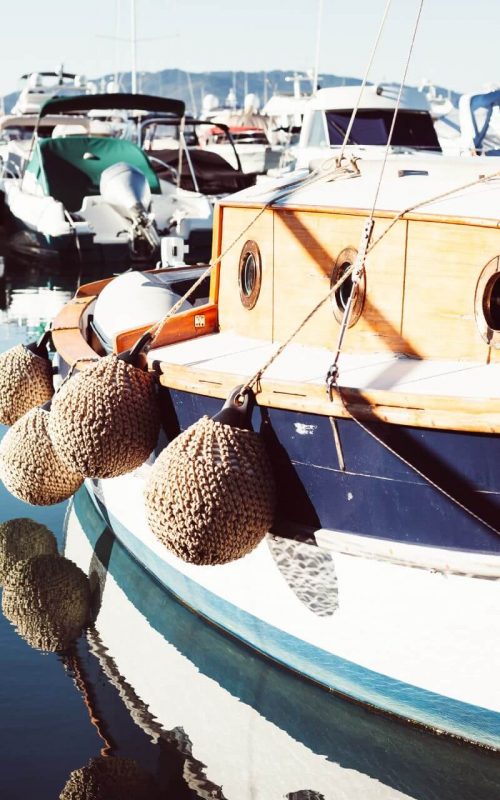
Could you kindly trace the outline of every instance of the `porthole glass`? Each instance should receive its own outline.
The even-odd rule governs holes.
[[[241,301],[244,307],[251,310],[257,302],[260,291],[262,276],[262,268],[260,251],[255,241],[249,240],[244,245],[241,252],[239,263],[238,281]]]
[[[349,275],[335,293],[335,300],[338,307],[344,312],[351,294],[353,285],[352,275]],[[344,273],[349,269],[351,265],[349,262],[345,262],[341,267],[335,282],[337,282]]]
[[[334,315],[337,321],[341,324],[344,314],[353,286],[352,276],[350,274],[332,296],[332,306]],[[343,250],[337,258],[332,271],[330,284],[332,288],[342,277],[345,273],[355,262],[357,256],[357,252],[355,248],[349,247]],[[365,299],[365,276],[363,275],[355,293],[352,304],[349,325],[350,328],[357,322],[362,313]]]
[[[489,279],[485,292],[483,302],[483,309],[487,323],[495,331],[500,331],[500,274],[498,272]]]
[[[475,319],[479,332],[486,343],[495,348],[500,348],[500,255],[490,260],[483,269],[477,282],[474,303]]]
[[[247,297],[251,295],[253,290],[254,290],[257,277],[257,269],[254,254],[249,252],[245,257],[242,269],[241,286],[242,291]]]

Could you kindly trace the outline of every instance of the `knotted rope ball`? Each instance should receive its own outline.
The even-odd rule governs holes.
[[[69,779],[60,795],[58,800],[158,800],[160,796],[156,782],[152,776],[141,768],[135,760],[122,757],[102,757],[91,759],[87,766],[76,770],[72,772]]]
[[[205,416],[177,437],[164,449],[153,466],[145,492],[147,518],[151,529],[158,539],[183,560],[197,564],[222,564],[244,556],[257,546],[272,524],[275,500],[275,486],[270,464],[262,437],[253,431],[231,426]]]
[[[0,586],[3,584],[8,573],[17,562],[40,554],[57,554],[57,543],[54,534],[45,526],[31,519],[25,518],[19,518],[10,520],[0,524]]]
[[[91,596],[88,578],[79,567],[64,557],[52,554],[43,554],[16,563],[5,578],[2,601],[2,608],[5,615],[16,627],[20,635],[32,646],[38,649],[54,652],[65,650],[80,634],[83,628],[90,620],[90,608]]]
[[[83,476],[70,468],[61,460],[55,450],[49,437],[48,428],[49,412],[41,407],[31,410],[15,423],[5,436],[0,444],[0,476],[6,487],[12,494],[25,502],[35,505],[50,505],[58,503],[70,497],[83,484]]]
[[[49,359],[35,353],[27,347],[21,344],[8,350],[0,355],[0,424],[11,425],[31,409],[48,401],[54,393],[52,378],[52,365]]]
[[[60,458],[74,471],[93,478],[106,478],[121,475],[138,467],[147,459],[157,442],[160,424],[155,377],[112,354],[103,358],[92,367],[79,373],[61,387],[53,399],[49,423],[50,436]]]

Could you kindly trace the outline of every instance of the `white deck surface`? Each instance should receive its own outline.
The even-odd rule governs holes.
[[[385,352],[374,354],[342,354],[340,358],[340,385],[365,390],[378,389],[396,392],[478,398],[494,398],[500,396],[500,364],[491,364],[438,360],[420,360]],[[278,345],[224,331],[153,350],[148,354],[150,363],[157,361],[249,377],[261,367]],[[291,343],[265,373],[264,379],[311,384],[323,384],[334,354],[330,350]]]
[[[447,215],[498,221],[498,213],[500,193],[500,178],[492,179],[488,183],[475,185],[465,189],[459,188],[478,180],[481,176],[497,174],[500,170],[500,166],[495,158],[479,157],[472,159],[422,155],[393,155],[389,156],[377,200],[377,209],[397,213],[421,203],[416,212],[433,215]],[[361,175],[350,178],[343,176],[335,180],[325,174],[325,179],[309,185],[300,185],[284,199],[278,201],[280,205],[344,208],[347,214],[350,210],[369,209],[375,197],[382,167],[383,147],[378,154],[374,149],[348,148],[345,153],[364,157],[357,163]],[[257,185],[231,196],[228,203],[251,204],[268,202],[282,193],[294,176],[291,172],[287,179],[271,184]],[[330,158],[332,168],[339,149],[332,148],[324,159]],[[449,192],[454,193],[430,203],[425,202]]]

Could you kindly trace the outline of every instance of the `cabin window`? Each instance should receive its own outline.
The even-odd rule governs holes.
[[[440,152],[441,149],[431,116],[427,111],[403,110],[398,111],[396,119],[391,143],[393,147],[398,147],[427,150]],[[355,145],[371,145],[386,146],[392,123],[394,113],[393,109],[359,109],[354,120],[347,144]],[[331,110],[326,112],[326,119],[330,146],[342,145],[353,112],[349,110]]]
[[[486,265],[481,273],[476,287],[475,300],[475,319],[480,333],[486,343],[496,348],[500,348],[500,256],[497,256]]]
[[[342,322],[344,314],[353,286],[352,278],[350,275],[334,293],[331,299],[334,316],[339,323]],[[332,271],[330,283],[331,287],[335,285],[356,260],[357,254],[357,250],[351,246],[343,250],[338,256]],[[365,276],[363,275],[354,296],[349,323],[349,327],[352,327],[358,320],[362,313],[365,299]]]
[[[260,251],[256,242],[248,240],[243,247],[240,255],[238,281],[241,301],[244,307],[251,310],[257,302],[260,291],[262,275]]]

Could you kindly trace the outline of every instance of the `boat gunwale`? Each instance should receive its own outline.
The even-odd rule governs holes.
[[[404,392],[382,389],[360,389],[347,386],[342,387],[342,397],[335,391],[330,402],[323,385],[319,384],[280,381],[261,378],[256,400],[259,406],[340,418],[356,418],[416,427],[490,434],[500,432],[500,410],[497,398],[477,398]],[[101,281],[84,287],[74,299],[64,306],[55,319],[52,334],[54,346],[62,359],[70,365],[76,363],[79,369],[89,368],[99,355],[86,340],[82,327],[86,314],[100,291],[98,284],[107,285],[108,281]],[[154,349],[150,354],[151,370],[159,374],[160,383],[166,388],[225,399],[234,386],[246,382],[248,375],[211,370],[154,360]],[[179,327],[185,320],[174,317],[167,321],[163,330],[172,343],[179,341]],[[198,313],[204,309],[214,309],[211,303],[192,310]],[[119,335],[118,340],[127,341],[127,331]],[[201,335],[211,334],[209,325]],[[139,335],[142,329],[131,329]]]

